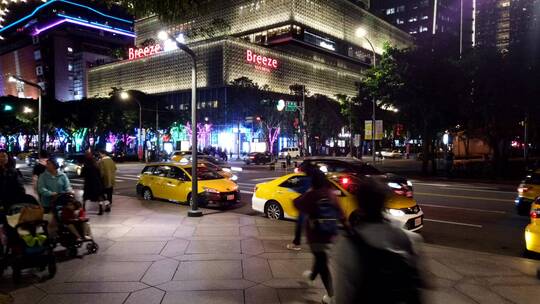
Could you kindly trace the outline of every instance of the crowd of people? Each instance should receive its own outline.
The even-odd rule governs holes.
[[[87,152],[82,170],[82,176],[84,180],[83,203],[81,208],[74,208],[72,212],[78,216],[81,212],[76,210],[85,210],[88,203],[97,203],[99,211],[97,215],[101,215],[105,212],[110,212],[112,204],[112,195],[115,182],[116,166],[113,160],[107,155],[105,151],[99,151],[99,162],[91,152]],[[60,195],[73,192],[70,181],[67,175],[61,171],[58,164],[55,159],[49,157],[47,151],[41,151],[32,172],[33,190],[37,194],[39,203],[46,214],[51,213],[51,207],[54,202]],[[4,150],[0,150],[0,206],[4,210],[8,210],[11,205],[23,203],[33,198],[27,193],[23,184],[22,175],[16,168],[15,159],[11,154]],[[84,230],[83,237],[88,235]]]

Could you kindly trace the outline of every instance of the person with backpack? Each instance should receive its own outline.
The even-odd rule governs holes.
[[[307,216],[306,234],[310,249],[314,257],[314,262],[312,270],[307,270],[302,274],[311,286],[319,274],[327,291],[322,300],[323,303],[333,303],[334,292],[331,274],[328,265],[328,252],[333,241],[338,232],[338,220],[344,221],[344,217],[332,188],[324,173],[319,170],[311,170],[308,174],[311,178],[312,188],[293,201],[294,205],[299,211]]]
[[[421,238],[419,235],[405,230],[398,225],[385,218],[383,212],[388,190],[381,184],[368,178],[358,185],[356,193],[358,204],[359,220],[355,226],[349,228],[347,234],[336,244],[335,268],[336,280],[335,299],[336,303],[345,304],[361,303],[414,304],[422,303],[420,290],[424,287],[419,268],[419,258],[416,247]]]

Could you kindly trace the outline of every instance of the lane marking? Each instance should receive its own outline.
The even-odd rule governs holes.
[[[466,187],[466,185],[461,186],[459,185],[438,184],[428,183],[414,182],[413,180],[413,185],[417,185],[430,186],[447,189],[452,190],[459,190],[475,192],[483,192],[504,193],[515,193],[515,191],[503,190],[495,190],[494,188],[484,187],[476,187],[474,188]]]
[[[472,224],[464,223],[449,221],[440,220],[428,219],[424,219],[424,221],[439,223],[456,225],[461,226],[471,227],[476,228],[483,228],[483,226],[481,225]]]
[[[134,178],[126,176],[120,176],[120,178],[116,178],[117,181],[124,180],[138,181],[140,179],[138,178]]]
[[[421,203],[423,204],[418,204],[422,207],[426,206],[427,207],[439,208],[448,209],[452,209],[468,211],[474,211],[486,213],[506,214],[507,213],[506,211],[488,210],[472,208],[460,207],[454,207],[441,205],[429,204],[425,204]]]
[[[250,191],[242,190],[239,192],[246,194],[253,194],[253,191]]]
[[[457,195],[438,194],[436,193],[418,192],[414,192],[415,195],[434,196],[438,197],[457,198],[467,199],[472,200],[493,201],[500,202],[513,203],[513,200],[505,199],[490,198],[482,197],[463,196]]]
[[[268,181],[273,180],[278,178],[280,177],[268,177],[264,178],[260,178],[252,179],[254,181]]]

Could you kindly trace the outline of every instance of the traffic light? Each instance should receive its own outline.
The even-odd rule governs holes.
[[[4,104],[3,109],[4,112],[8,112],[13,111],[13,106],[9,104]]]

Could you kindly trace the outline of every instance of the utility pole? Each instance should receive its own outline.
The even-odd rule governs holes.
[[[303,153],[304,157],[308,155],[306,154],[309,152],[307,140],[307,127],[305,121],[305,107],[306,109],[305,100],[305,85],[302,85],[302,104],[300,107],[301,120],[301,124],[300,124],[302,128],[301,133],[302,131],[302,139]]]
[[[160,150],[161,152],[160,145],[160,141],[159,122],[159,114],[158,103],[158,99],[156,99],[156,155],[158,162],[160,159]]]

